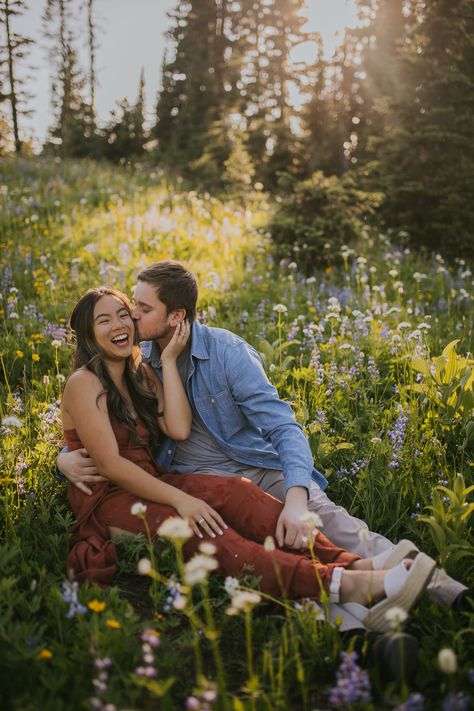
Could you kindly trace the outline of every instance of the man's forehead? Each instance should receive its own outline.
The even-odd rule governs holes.
[[[137,282],[132,290],[132,294],[135,301],[143,303],[151,304],[159,302],[159,298],[156,294],[155,290],[151,285],[144,282]]]

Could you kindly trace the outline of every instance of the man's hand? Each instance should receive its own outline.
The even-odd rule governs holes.
[[[92,495],[92,491],[85,482],[94,483],[100,482],[108,480],[104,477],[99,475],[98,471],[92,460],[85,449],[81,448],[70,452],[61,452],[57,458],[57,466],[59,470],[68,480],[72,484],[88,495]]]
[[[308,521],[301,520],[307,512],[307,490],[303,487],[291,487],[287,493],[284,507],[278,520],[276,531],[276,541],[280,547],[284,546],[296,549],[308,548]]]

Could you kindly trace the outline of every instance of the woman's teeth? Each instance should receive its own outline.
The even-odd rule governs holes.
[[[118,344],[122,344],[128,341],[128,335],[126,334],[122,334],[124,335],[120,335],[112,339],[112,342]]]

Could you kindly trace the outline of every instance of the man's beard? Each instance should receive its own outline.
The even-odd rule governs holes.
[[[164,327],[161,329],[151,332],[142,335],[142,334],[138,325],[137,329],[138,333],[138,339],[141,341],[145,340],[150,341],[156,341],[160,340],[164,338],[169,334],[170,330],[169,326]]]

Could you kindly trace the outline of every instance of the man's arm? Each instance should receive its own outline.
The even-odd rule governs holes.
[[[264,439],[271,442],[278,454],[284,475],[286,492],[285,506],[280,516],[275,534],[278,544],[298,548],[306,547],[308,540],[308,522],[301,520],[307,512],[307,501],[313,467],[313,460],[307,437],[298,423],[290,406],[279,398],[276,388],[269,382],[257,353],[247,343],[243,342],[229,350],[225,365],[226,375],[234,401],[251,424],[260,430]]]

